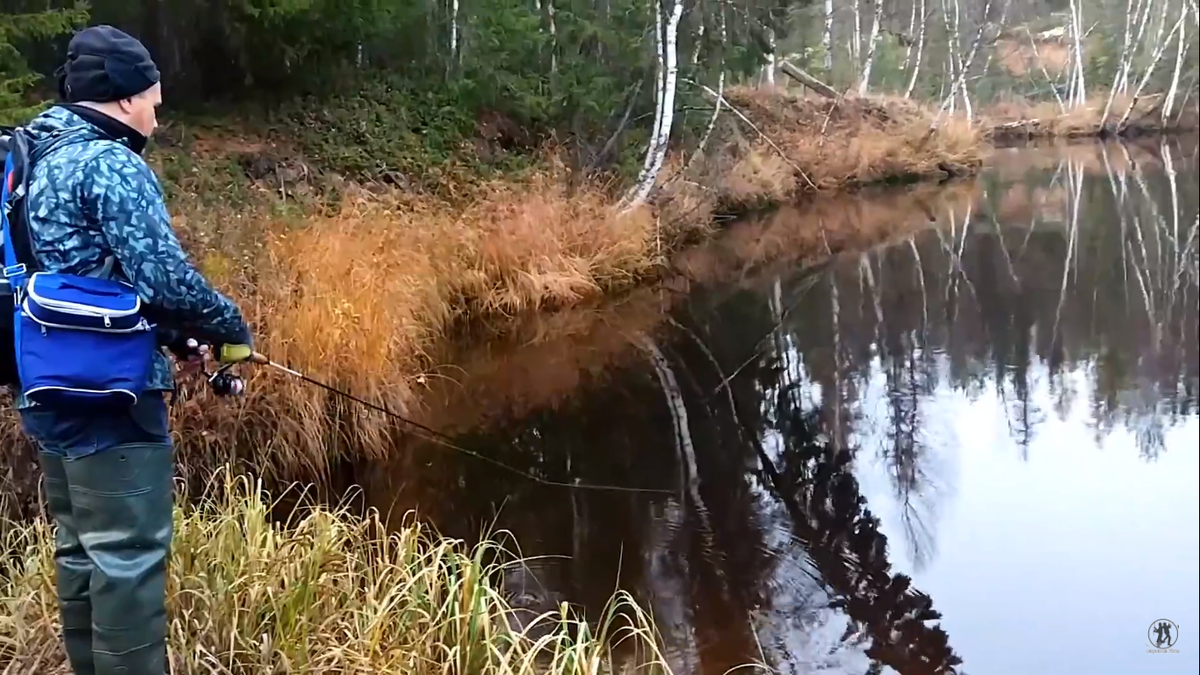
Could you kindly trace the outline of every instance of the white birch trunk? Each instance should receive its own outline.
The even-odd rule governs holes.
[[[909,27],[907,33],[908,43],[905,49],[905,57],[900,70],[907,70],[910,66],[913,49],[913,42],[915,38],[916,28],[917,6],[919,6],[915,0],[911,2]]]
[[[988,49],[985,61],[982,71],[981,77],[986,77],[990,74],[990,69],[995,53],[995,49]],[[1001,13],[999,24],[1001,28],[1006,25],[1009,9],[1011,5],[1011,0],[1005,0]],[[985,24],[989,18],[985,15],[982,20]]]
[[[1080,0],[1070,0],[1071,22],[1071,31],[1073,42],[1073,54],[1074,78],[1072,82],[1070,100],[1074,106],[1082,106],[1086,99],[1086,86],[1084,78],[1083,61],[1083,54],[1081,38],[1083,30],[1081,4]]]
[[[451,0],[451,15],[450,38],[450,51],[452,56],[456,58],[458,53],[459,47],[458,24],[457,24],[459,12],[459,0]]]
[[[649,171],[649,168],[652,164],[654,144],[659,136],[662,125],[665,76],[662,33],[664,28],[662,19],[661,0],[655,0],[654,5],[655,23],[653,37],[653,42],[656,59],[655,86],[655,114],[650,138],[647,151],[639,175],[639,183]]]
[[[677,46],[678,28],[683,8],[683,0],[673,0],[671,12],[667,22],[659,56],[660,86],[661,95],[656,118],[655,132],[648,146],[646,162],[637,182],[625,201],[627,210],[644,202],[654,185],[665,158],[672,127],[674,112],[674,104],[678,72],[677,57]],[[656,0],[656,24],[662,26],[662,12],[659,4]]]
[[[1106,104],[1101,118],[1100,127],[1104,128],[1120,84],[1126,73],[1129,65],[1132,42],[1133,16],[1136,12],[1136,7],[1133,0],[1129,0],[1126,7],[1123,43],[1117,74],[1114,78]]]
[[[853,34],[850,46],[852,53],[854,63],[861,65],[861,52],[862,36],[861,17],[859,4],[859,0],[851,0],[853,12]]]
[[[767,64],[763,67],[762,82],[772,89],[775,85],[775,73],[777,65],[776,46],[776,37],[773,29],[767,27],[766,32],[767,38],[770,51],[767,55]],[[676,0],[676,2],[682,2],[682,0]]]
[[[458,28],[459,0],[451,0],[451,7],[450,28],[449,43],[450,57],[448,61],[447,68],[448,72],[451,72],[455,63],[459,61],[459,39]]]
[[[962,42],[963,38],[961,28],[961,4],[960,0],[953,0],[954,18],[954,39],[957,47],[952,53],[952,58],[954,59],[957,70],[958,77],[963,79],[965,83],[966,71],[963,65],[963,47]]]
[[[1142,92],[1160,61],[1167,45],[1174,39],[1179,32],[1186,18],[1186,14],[1181,14],[1167,38],[1157,42],[1151,62],[1147,67],[1136,89],[1128,107],[1117,125],[1117,134],[1122,131],[1139,100]],[[1161,26],[1159,32],[1161,36]]]
[[[973,64],[982,40],[985,24],[981,22],[973,41],[966,63],[960,65],[958,76],[955,80],[950,93],[947,98],[952,111],[953,102],[960,90],[962,94],[968,122],[973,119],[973,112],[969,96],[964,87],[966,75]],[[944,102],[933,124],[935,128],[942,113],[946,110],[947,102]],[[990,12],[991,0],[986,1],[983,12],[984,17]]]
[[[926,22],[925,0],[919,0],[921,20],[917,41],[916,55],[913,63],[911,76],[904,95],[906,99],[911,97],[917,81],[923,58],[923,49],[926,37]]]
[[[718,33],[722,47],[719,68],[717,95],[714,105],[713,113],[697,148],[689,160],[689,163],[696,161],[705,149],[717,123],[724,101],[723,94],[726,75],[725,60],[727,41],[726,25],[724,11],[718,13]]]
[[[1145,46],[1143,40],[1147,26],[1148,26],[1150,13],[1155,0],[1144,0],[1144,4],[1139,5],[1141,11],[1139,20],[1137,24],[1137,31],[1132,42],[1129,63],[1122,77],[1119,93],[1123,95],[1127,93],[1129,88],[1129,78],[1133,71],[1132,65],[1139,50]]]
[[[947,62],[946,66],[951,84],[951,91],[947,99],[949,103],[949,110],[952,114],[956,109],[956,84],[959,78],[959,60],[955,57],[961,52],[962,46],[957,21],[952,21],[952,14],[946,0],[941,0],[943,20],[947,35],[947,41],[950,46],[947,55]],[[947,106],[944,100],[943,109]]]
[[[546,7],[549,33],[551,38],[550,44],[551,54],[550,71],[552,74],[557,72],[557,35],[555,13],[555,8],[553,0],[546,0]]]
[[[1163,104],[1162,113],[1162,121],[1166,123],[1174,106],[1175,99],[1177,94],[1182,71],[1184,66],[1185,56],[1190,49],[1190,45],[1187,41],[1185,23],[1189,9],[1186,3],[1181,3],[1180,33],[1177,39],[1177,56],[1171,84]]]
[[[858,90],[859,95],[865,95],[869,88],[869,82],[877,45],[879,31],[882,11],[882,0],[873,0],[874,7],[872,27],[868,43],[868,49],[865,61],[861,72]]]
[[[833,39],[834,9],[833,0],[825,0],[824,7],[824,29],[822,39],[822,44],[824,55],[823,67],[827,75],[832,71],[833,63]]]

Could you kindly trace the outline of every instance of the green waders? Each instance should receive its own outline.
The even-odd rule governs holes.
[[[75,675],[164,675],[168,672],[166,643],[167,621],[165,606],[166,575],[172,534],[173,480],[174,460],[165,404],[160,394],[153,392],[128,412],[89,416],[36,408],[21,411],[25,429],[40,445],[48,509],[56,527],[56,555],[57,589],[66,653]]]

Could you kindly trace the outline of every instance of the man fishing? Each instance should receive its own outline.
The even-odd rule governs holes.
[[[148,382],[135,404],[104,414],[33,402],[23,395],[16,396],[24,429],[38,443],[48,509],[56,527],[57,590],[66,652],[75,675],[164,675],[167,671],[165,589],[172,534],[174,456],[165,395],[174,389],[173,366],[162,346],[193,367],[206,354],[197,345],[211,345],[234,361],[249,358],[251,335],[240,309],[217,291],[189,262],[174,233],[157,178],[140,154],[157,126],[156,111],[162,100],[159,72],[147,49],[136,39],[110,26],[95,26],[77,33],[69,43],[66,64],[57,72],[62,102],[36,117],[24,129],[28,142],[27,233],[36,263],[45,272],[124,281],[133,287],[147,316],[153,315],[158,347],[150,357]]]

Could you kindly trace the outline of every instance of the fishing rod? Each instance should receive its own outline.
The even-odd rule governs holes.
[[[475,458],[536,483],[548,486],[572,489],[634,493],[675,494],[670,490],[555,481],[539,477],[511,466],[473,450],[461,446],[453,438],[430,427],[405,417],[380,404],[376,404],[271,360],[266,356],[243,345],[222,345],[220,359],[223,364],[215,372],[206,373],[209,385],[218,396],[241,396],[245,391],[245,381],[231,370],[236,362],[247,362],[262,366],[266,366],[359,404],[424,433],[413,433],[413,435],[443,447]]]

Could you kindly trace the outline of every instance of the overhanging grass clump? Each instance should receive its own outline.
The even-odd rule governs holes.
[[[272,521],[264,493],[247,478],[225,478],[194,508],[176,509],[176,531],[169,583],[170,647],[175,675],[290,673],[515,675],[601,675],[639,666],[644,674],[667,674],[650,620],[625,593],[615,596],[596,630],[564,608],[519,625],[497,581],[503,566],[517,561],[493,541],[469,547],[459,541],[438,537],[417,523],[387,535],[377,514],[355,518],[347,510],[309,509],[286,527]],[[42,519],[5,526],[0,567],[0,674],[69,675],[62,656],[54,588],[52,528]]]

